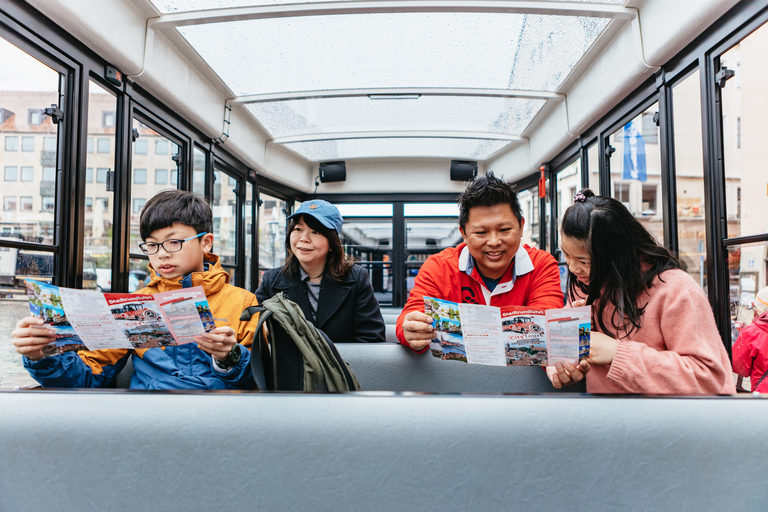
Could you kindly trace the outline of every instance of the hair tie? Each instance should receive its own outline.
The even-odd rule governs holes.
[[[574,197],[574,202],[585,202],[587,198],[586,197],[583,193],[579,192]]]

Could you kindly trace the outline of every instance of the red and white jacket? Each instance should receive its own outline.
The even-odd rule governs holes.
[[[470,303],[500,307],[505,306],[526,306],[544,309],[563,308],[564,300],[557,261],[547,252],[524,245],[520,246],[511,264],[493,291],[488,290],[475,266],[467,245],[463,243],[454,248],[449,248],[429,257],[424,263],[419,271],[407,302],[397,321],[396,328],[397,337],[403,345],[409,346],[405,340],[402,327],[405,315],[412,311],[424,311],[423,296],[432,297],[459,303]]]

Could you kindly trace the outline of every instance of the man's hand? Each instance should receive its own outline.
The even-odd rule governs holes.
[[[51,328],[45,325],[43,320],[35,317],[29,316],[18,321],[15,328],[11,334],[16,351],[34,361],[42,359],[44,356],[42,348],[55,341],[55,331]]]
[[[414,350],[419,351],[425,348],[434,337],[433,318],[421,312],[413,311],[406,314],[403,323],[403,330],[404,336],[407,342]]]
[[[563,387],[572,385],[581,381],[590,370],[590,364],[585,360],[581,360],[578,366],[568,362],[558,362],[553,366],[546,366],[547,375],[552,383],[554,388],[559,389]]]
[[[207,353],[211,355],[219,362],[224,361],[230,353],[233,347],[237,342],[234,329],[228,325],[222,327],[218,327],[195,338],[195,340],[200,348]]]

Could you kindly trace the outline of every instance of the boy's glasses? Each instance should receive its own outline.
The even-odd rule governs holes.
[[[194,236],[184,239],[171,239],[158,243],[150,242],[140,243],[138,246],[145,255],[153,255],[157,253],[161,246],[167,253],[172,253],[180,251],[184,242],[200,237],[207,234],[207,232],[201,232]]]

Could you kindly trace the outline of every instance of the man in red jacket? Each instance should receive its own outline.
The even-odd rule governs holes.
[[[423,297],[427,296],[455,302],[497,306],[528,306],[543,309],[562,308],[564,303],[557,262],[549,253],[521,244],[524,221],[518,199],[511,185],[497,178],[490,171],[486,176],[475,179],[457,199],[460,207],[459,224],[465,242],[454,248],[449,248],[428,258],[419,271],[407,302],[397,321],[396,332],[400,342],[418,352],[425,352],[433,335],[432,318],[424,313]]]

